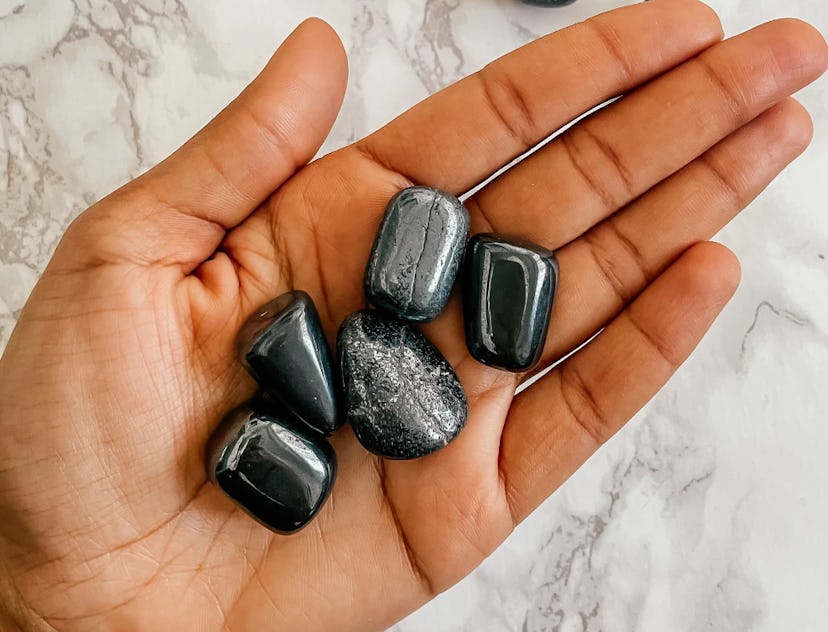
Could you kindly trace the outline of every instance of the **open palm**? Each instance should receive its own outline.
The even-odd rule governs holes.
[[[322,21],[307,21],[288,39],[254,83],[204,130],[163,163],[91,208],[70,227],[21,317],[0,365],[0,609],[9,628],[210,630],[297,629],[365,630],[385,627],[463,577],[657,391],[697,343],[738,283],[738,264],[726,248],[706,242],[810,142],[809,115],[787,96],[818,77],[828,64],[828,50],[819,34],[799,21],[777,21],[723,43],[716,15],[696,0],[657,0],[617,10],[536,41],[429,99],[370,137],[307,165],[336,117],[346,82],[346,61],[336,36]],[[295,536],[276,536],[256,524],[206,481],[203,449],[222,414],[252,394],[254,385],[234,358],[234,337],[241,323],[258,305],[291,288],[305,289],[316,301],[329,341],[345,315],[364,306],[361,277],[386,201],[403,186],[426,183],[459,195],[591,107],[622,94],[628,95],[572,128],[467,200],[474,232],[491,231],[520,236],[557,250],[562,281],[541,366],[547,366],[605,327],[593,342],[514,398],[522,378],[477,364],[466,352],[458,298],[425,330],[456,370],[470,401],[467,427],[456,441],[436,454],[409,462],[383,461],[362,449],[347,426],[332,438],[341,469],[331,499],[310,526]]]

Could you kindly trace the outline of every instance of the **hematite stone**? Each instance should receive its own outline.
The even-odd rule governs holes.
[[[329,495],[336,477],[337,463],[333,449],[324,437],[302,426],[286,421],[270,412],[261,412],[247,404],[231,411],[225,418],[210,442],[208,457],[208,471],[211,479],[248,514],[272,530],[284,534],[292,533],[302,528],[316,515]]]
[[[264,390],[298,419],[323,434],[330,434],[340,427],[343,420],[338,413],[330,356],[317,311],[310,297],[303,291],[290,291],[265,304],[247,320],[238,335],[240,360]]]
[[[374,243],[364,278],[364,287],[367,298],[372,305],[404,320],[423,322],[433,319],[442,311],[448,299],[461,262],[469,225],[469,214],[457,198],[429,187],[411,187],[401,191],[390,200]]]
[[[412,325],[374,311],[365,310],[353,314],[346,319],[339,331],[337,346],[347,415],[357,437],[364,447],[375,454],[392,459],[411,459],[431,453],[445,446],[456,437],[465,424],[467,413],[466,396],[452,368],[436,348]]]
[[[464,276],[464,312],[467,346],[472,356],[480,362],[510,371],[527,371],[538,362],[548,330],[550,314],[558,283],[558,263],[552,252],[530,243],[518,241],[509,241],[497,235],[481,234],[473,237],[467,246]]]

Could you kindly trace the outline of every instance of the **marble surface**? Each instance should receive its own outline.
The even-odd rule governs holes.
[[[828,619],[828,502],[828,464],[823,447],[828,438],[828,328],[828,214],[825,209],[828,156],[828,82],[824,80],[800,95],[815,117],[817,140],[807,154],[720,236],[742,259],[745,280],[735,299],[693,357],[655,401],[513,534],[504,546],[467,579],[394,628],[397,632],[467,630],[505,631],[824,630]],[[510,0],[303,0],[209,0],[0,0],[0,346],[6,341],[22,305],[67,223],[84,207],[165,156],[207,120],[252,77],[287,33],[306,15],[321,15],[336,27],[349,49],[352,73],[345,107],[324,150],[336,148],[374,129],[421,98],[529,39],[595,12],[625,3],[621,0],[583,0],[562,10],[531,8]],[[824,0],[711,0],[731,34],[760,21],[785,14],[806,18],[828,33]]]

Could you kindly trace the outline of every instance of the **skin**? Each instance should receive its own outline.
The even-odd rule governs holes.
[[[531,43],[423,102],[373,135],[308,165],[338,112],[346,82],[346,57],[334,32],[318,19],[302,23],[244,93],[172,157],[87,210],[70,226],[23,312],[0,364],[0,623],[4,629],[127,630],[370,630],[388,626],[465,576],[658,390],[685,359],[738,286],[739,264],[726,247],[705,242],[752,200],[811,140],[810,116],[789,95],[818,78],[828,66],[827,44],[813,28],[794,20],[776,21],[723,42],[719,20],[709,8],[694,0],[655,0],[616,10]],[[412,462],[383,462],[360,448],[347,426],[333,438],[341,470],[332,497],[315,522],[294,537],[275,536],[253,522],[205,479],[204,444],[223,413],[255,391],[233,356],[233,338],[243,319],[260,304],[292,287],[306,290],[316,302],[330,341],[344,316],[363,305],[361,274],[386,201],[400,188],[417,182],[460,194],[585,110],[621,93],[627,95],[558,138],[469,199],[473,232],[503,230],[556,250],[563,275],[542,367],[605,327],[595,341],[514,398],[521,377],[481,366],[465,350],[458,297],[426,331],[456,369],[471,403],[468,425],[458,440],[439,453]]]

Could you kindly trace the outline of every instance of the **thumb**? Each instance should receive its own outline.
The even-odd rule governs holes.
[[[163,162],[87,210],[70,227],[64,240],[72,243],[66,255],[82,266],[106,263],[160,264],[180,266],[186,275],[214,252],[228,230],[241,222],[277,188],[316,153],[329,132],[341,105],[347,80],[347,62],[341,42],[329,25],[316,18],[304,21],[279,48],[257,78],[207,126]],[[56,259],[64,254],[59,248]]]

